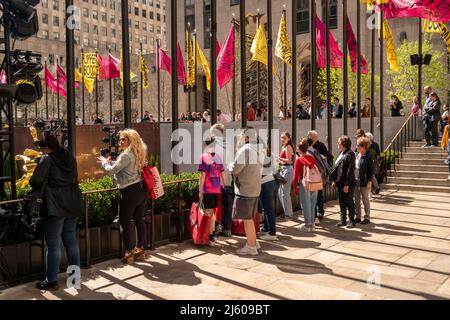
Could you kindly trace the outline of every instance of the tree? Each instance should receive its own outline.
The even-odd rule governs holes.
[[[404,41],[397,50],[397,56],[400,69],[398,72],[388,70],[388,75],[390,79],[389,95],[395,94],[403,101],[412,101],[412,98],[418,94],[418,66],[412,66],[410,60],[410,56],[418,53],[418,41],[412,42]],[[434,49],[430,41],[424,39],[423,46],[423,54],[431,54],[433,57],[430,66],[423,66],[423,86],[430,86],[439,94],[443,97],[447,94],[448,86],[448,81],[443,60],[444,53]]]

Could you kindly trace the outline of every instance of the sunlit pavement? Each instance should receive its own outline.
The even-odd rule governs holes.
[[[230,239],[221,238],[217,248],[196,247],[190,242],[169,245],[148,253],[148,261],[129,266],[122,265],[119,260],[112,260],[82,271],[82,286],[80,291],[63,288],[67,276],[61,275],[61,290],[54,292],[39,292],[31,283],[8,289],[0,293],[0,299],[37,299],[41,300],[76,299],[225,299],[437,299],[450,299],[450,200],[441,194],[387,191],[373,199],[372,225],[349,230],[335,228],[339,218],[337,202],[329,205],[324,222],[314,234],[303,233],[298,230],[303,218],[278,223],[279,242],[261,242],[262,252],[258,257],[238,257],[233,253],[244,240],[237,237]]]

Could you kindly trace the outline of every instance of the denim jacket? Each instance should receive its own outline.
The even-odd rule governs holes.
[[[140,171],[136,166],[136,159],[134,155],[131,151],[127,150],[118,157],[117,161],[113,162],[111,165],[107,162],[103,162],[102,166],[105,171],[107,175],[114,176],[114,180],[115,180],[119,189],[124,189],[134,184],[141,182],[142,178],[141,177]]]

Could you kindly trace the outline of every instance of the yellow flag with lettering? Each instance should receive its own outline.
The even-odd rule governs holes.
[[[292,59],[292,53],[290,45],[286,27],[286,18],[285,13],[283,13],[280,24],[277,41],[276,44],[275,52],[275,56],[279,58],[285,63],[289,65],[291,65]]]
[[[143,88],[145,89],[149,88],[149,81],[148,77],[149,69],[145,62],[145,60],[143,55],[142,52],[139,56],[139,69],[140,73],[142,73],[143,84]]]
[[[395,49],[395,45],[391,30],[388,23],[385,19],[383,22],[383,26],[384,36],[386,43],[387,58],[390,65],[390,69],[393,71],[399,71],[399,66],[397,57]]]
[[[440,32],[439,22],[433,22],[429,20],[425,19],[424,18],[422,24],[423,32],[426,33],[440,33],[441,31]]]
[[[194,86],[196,82],[195,75],[196,75],[195,70],[195,62],[194,57],[193,44],[192,40],[191,40],[188,32],[186,32],[186,42],[187,62],[187,84],[190,88]]]
[[[447,46],[448,52],[449,54],[450,52],[450,32],[445,23],[439,23],[439,27],[441,34],[442,37]]]
[[[260,24],[257,31],[251,47],[250,51],[252,54],[252,60],[254,61],[258,61],[266,65],[268,65],[268,57],[267,40],[264,29],[262,24]]]
[[[206,78],[207,86],[207,90],[210,91],[211,89],[211,78],[210,67],[207,59],[206,58],[206,57],[200,48],[200,47],[197,41],[196,42],[196,51],[197,65],[201,65],[204,71]]]
[[[91,78],[86,78],[85,76],[84,81],[84,86],[90,95],[93,91],[94,90],[95,80]],[[77,67],[75,70],[75,81],[79,83],[82,83],[83,81],[83,76],[79,69]]]

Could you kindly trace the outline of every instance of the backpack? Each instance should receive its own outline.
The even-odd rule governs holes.
[[[302,183],[304,188],[307,192],[313,192],[323,190],[323,181],[317,165],[315,165],[312,169],[307,166],[305,166]]]
[[[325,159],[323,159],[323,158],[317,150],[313,149],[312,150],[308,150],[308,153],[314,157],[316,161],[316,165],[319,171],[323,182],[324,182],[328,179],[329,173],[328,175],[329,170],[329,166]]]

